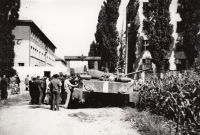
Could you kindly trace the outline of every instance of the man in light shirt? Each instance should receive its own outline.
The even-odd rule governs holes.
[[[78,85],[79,84],[74,85],[70,83],[69,78],[69,76],[64,82],[64,87],[65,91],[67,94],[67,96],[64,107],[66,110],[68,107],[68,106],[70,99],[71,94],[70,87],[77,87]]]

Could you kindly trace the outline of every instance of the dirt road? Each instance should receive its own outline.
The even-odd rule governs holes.
[[[60,108],[60,111],[53,111],[49,110],[49,106],[45,105],[38,106],[36,105],[28,105],[29,101],[27,100],[23,100],[16,105],[4,107],[0,109],[0,135],[137,135],[139,134],[136,130],[132,129],[129,121],[125,121],[126,113],[122,108],[109,108],[87,109],[68,109]]]

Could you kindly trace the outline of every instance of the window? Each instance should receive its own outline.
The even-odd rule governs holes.
[[[24,63],[18,63],[19,66],[24,66]]]
[[[181,60],[180,59],[176,59],[175,62],[177,64],[181,64]]]
[[[151,68],[151,65],[142,65],[142,68],[143,70]]]
[[[144,64],[151,64],[151,59],[144,59],[142,60]]]

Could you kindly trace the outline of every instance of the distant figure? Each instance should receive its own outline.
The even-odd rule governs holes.
[[[19,88],[21,86],[19,85],[21,81],[20,80],[19,76],[17,75],[15,76],[16,80],[16,84],[18,85]]]
[[[57,78],[60,76],[56,74],[53,76],[53,80],[52,78],[50,85],[49,83],[49,88],[52,89],[52,98],[53,96],[51,110],[53,110],[54,112],[55,108],[56,105],[56,111],[59,111],[59,103],[60,93],[60,89],[62,85],[61,81]]]
[[[7,91],[7,82],[6,77],[4,74],[2,80],[1,78],[1,83],[0,87],[1,91],[1,100],[3,104],[4,102],[7,98],[7,94],[8,96]]]
[[[29,75],[27,75],[27,77],[25,79],[26,91],[30,90],[29,89]]]

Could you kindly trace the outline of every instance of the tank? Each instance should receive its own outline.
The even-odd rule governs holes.
[[[74,88],[73,94],[72,95],[72,99],[79,99],[81,105],[82,104],[88,105],[88,107],[99,107],[114,106],[118,106],[131,105],[135,104],[138,100],[138,92],[133,91],[133,84],[129,82],[131,82],[131,78],[119,77],[114,76],[113,78],[108,77],[105,76],[106,79],[102,79],[102,74],[97,80],[97,75],[95,75],[95,79],[90,75],[80,75],[79,86],[78,88]]]

